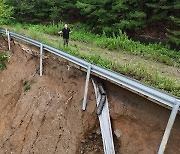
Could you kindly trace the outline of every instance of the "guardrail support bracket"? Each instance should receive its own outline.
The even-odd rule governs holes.
[[[6,30],[6,33],[8,41],[8,46],[9,52],[11,50],[10,39],[10,35],[9,31]]]
[[[86,109],[87,100],[88,88],[89,83],[91,68],[91,64],[89,64],[87,71],[86,80],[85,89],[83,102],[82,109],[84,112]]]
[[[43,44],[41,42],[40,47],[40,76],[42,76],[43,66],[42,64],[43,60]]]

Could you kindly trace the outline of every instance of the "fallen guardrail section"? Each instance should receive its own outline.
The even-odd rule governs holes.
[[[115,154],[115,152],[113,138],[111,124],[109,113],[109,110],[107,96],[103,94],[102,93],[101,89],[103,89],[102,86],[103,85],[100,85],[95,81],[92,79],[92,82],[94,87],[95,93],[97,104],[97,112],[100,124],[101,131],[103,143],[104,151],[105,154]]]
[[[110,81],[133,92],[159,104],[167,108],[172,110],[170,117],[168,121],[167,126],[164,133],[162,141],[159,148],[158,154],[163,154],[165,150],[166,145],[170,135],[171,130],[175,120],[177,114],[180,109],[180,98],[170,95],[159,90],[141,83],[135,80],[115,72],[103,68],[90,63],[84,60],[71,55],[58,49],[49,46],[40,42],[24,36],[22,35],[17,34],[13,32],[2,29],[0,29],[0,33],[7,35],[8,41],[8,47],[10,51],[11,47],[10,43],[11,37],[17,39],[21,40],[25,42],[33,45],[40,48],[40,76],[42,76],[43,70],[43,59],[42,61],[43,50],[45,50],[56,55],[69,61],[87,70],[87,73],[85,87],[84,97],[82,109],[85,110],[86,108],[87,95],[88,91],[88,87],[90,76],[90,74],[93,74],[102,78]]]

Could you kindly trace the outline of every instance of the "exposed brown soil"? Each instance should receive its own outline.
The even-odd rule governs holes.
[[[103,153],[103,149],[101,136],[98,119],[96,113],[96,104],[92,84],[89,85],[87,108],[85,112],[81,110],[86,74],[72,66],[66,61],[46,53],[43,63],[43,76],[39,77],[39,62],[38,57],[23,51],[20,45],[12,43],[11,57],[7,65],[7,69],[0,73],[0,154],[21,153],[54,154],[52,153],[71,154],[75,153],[96,154]],[[134,94],[124,89],[103,80],[108,95],[115,145],[116,153],[129,154],[153,154],[157,152],[169,115],[170,111],[141,97]],[[180,153],[180,118],[178,116],[166,149],[166,154],[176,154]],[[7,50],[5,41],[0,37],[0,47],[2,51]]]

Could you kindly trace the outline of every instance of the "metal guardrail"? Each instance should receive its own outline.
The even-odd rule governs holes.
[[[9,34],[10,36],[15,38],[26,42],[34,45],[37,47],[41,47],[42,44],[43,48],[43,49],[48,51],[77,65],[82,67],[83,68],[88,69],[89,65],[91,65],[91,72],[103,77],[127,88],[140,94],[157,101],[171,108],[175,105],[178,99],[180,102],[180,98],[173,96],[154,88],[141,83],[141,82],[135,80],[115,72],[100,67],[95,65],[91,64],[84,60],[76,57],[64,52],[57,49],[49,46],[40,42],[24,36],[17,34],[13,32],[9,32]],[[0,33],[6,34],[6,31],[2,29],[0,29]]]
[[[169,121],[171,118],[170,125],[168,121],[167,129],[170,131],[165,131],[163,141],[168,140],[169,136],[172,126],[172,122],[174,123],[175,118],[179,109],[180,112],[180,108],[179,106],[180,102],[180,98],[174,96],[161,91],[155,88],[145,85],[140,82],[125,76],[110,70],[108,70],[90,63],[84,60],[71,55],[67,53],[57,49],[49,46],[40,42],[24,36],[2,29],[0,29],[0,33],[5,34],[8,36],[8,40],[9,50],[10,48],[10,37],[12,37],[26,42],[36,46],[40,48],[40,75],[42,75],[42,53],[43,49],[50,52],[75,64],[83,68],[88,70],[87,73],[84,99],[83,104],[83,109],[84,111],[86,107],[87,91],[90,74],[91,73],[93,73],[104,78],[124,87],[147,98],[148,99],[154,100],[158,102],[158,104],[165,106],[173,110],[172,111]],[[165,146],[161,145],[161,148],[158,153],[161,154],[164,149],[165,151]],[[160,143],[166,145],[167,142]]]

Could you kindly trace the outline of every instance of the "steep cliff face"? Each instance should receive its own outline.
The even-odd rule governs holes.
[[[40,154],[45,153],[49,154],[56,153],[68,154],[77,153],[103,153],[103,148],[99,124],[96,113],[96,104],[92,84],[89,85],[87,109],[84,113],[81,109],[84,91],[85,81],[86,74],[72,66],[66,61],[58,58],[45,52],[43,63],[43,76],[39,77],[39,63],[38,52],[35,48],[31,48],[25,45],[12,44],[12,50],[10,53],[11,56],[7,65],[7,69],[0,73],[0,153],[35,153]],[[116,152],[125,154],[129,153],[146,154],[156,153],[162,137],[170,112],[166,109],[151,102],[124,89],[107,82],[103,81],[108,95],[111,118]],[[180,129],[180,120],[178,116],[165,153],[171,153],[175,154],[180,152],[180,137],[179,133]],[[0,37],[1,50],[7,50],[5,41]]]
[[[0,73],[0,148],[0,153],[51,153],[74,153],[77,149],[78,145],[86,132],[94,128],[97,121],[96,115],[94,113],[96,104],[92,90],[92,86],[90,87],[87,110],[84,113],[81,109],[84,87],[85,77],[83,73],[72,68],[68,69],[67,63],[54,60],[44,60],[44,76],[39,78],[39,64],[38,57],[34,56],[23,51],[19,45],[12,46],[11,58],[7,64],[7,69]]]

